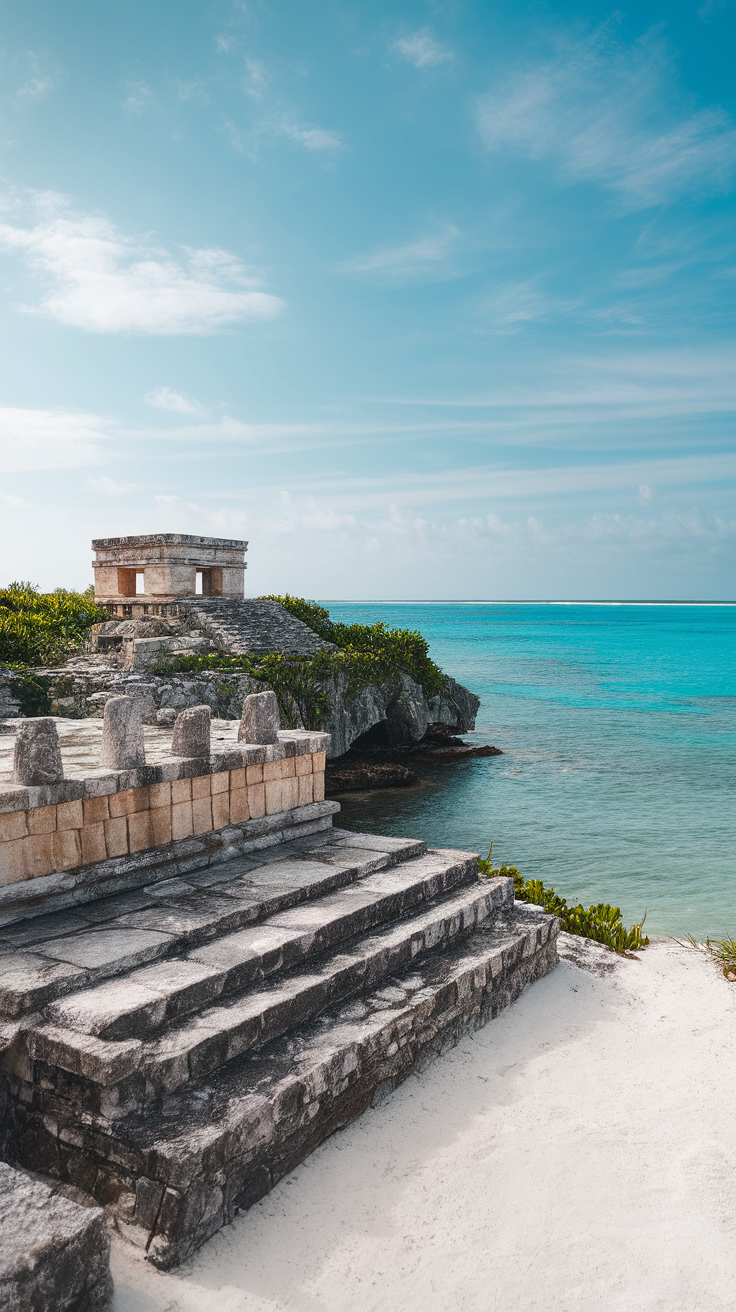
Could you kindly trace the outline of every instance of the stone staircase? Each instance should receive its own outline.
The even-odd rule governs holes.
[[[323,640],[305,624],[287,611],[280,603],[267,599],[242,599],[208,598],[182,604],[193,617],[198,627],[209,637],[213,639],[221,650],[235,654],[259,654],[277,652],[307,656],[313,656],[324,650],[335,650],[334,645]]]
[[[0,998],[6,1016],[4,1061],[10,1108],[10,1155],[23,1165],[72,1182],[106,1205],[119,1230],[161,1267],[176,1265],[240,1210],[260,1198],[318,1144],[431,1057],[492,1017],[557,962],[557,922],[539,909],[514,903],[510,878],[481,879],[474,854],[428,849],[422,841],[354,834],[334,828],[85,906],[86,925],[72,928],[64,912],[2,930],[4,941],[49,962],[48,981],[40,1011],[38,983]]]

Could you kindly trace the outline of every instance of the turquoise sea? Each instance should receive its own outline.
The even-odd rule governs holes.
[[[476,731],[465,739],[496,744],[505,755],[454,764],[421,765],[422,787],[344,797],[342,823],[357,830],[423,836],[433,844],[486,852],[492,838],[494,860],[517,864],[527,877],[540,877],[570,899],[619,904],[627,924],[648,910],[647,929],[663,935],[736,933],[736,605],[528,603],[326,602],[332,618],[420,629],[438,665],[482,698]]]

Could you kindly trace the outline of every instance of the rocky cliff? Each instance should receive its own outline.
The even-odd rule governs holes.
[[[480,699],[433,666],[422,636],[381,626],[349,628],[346,643],[368,634],[369,643],[383,643],[383,659],[366,672],[359,649],[356,658],[343,652],[272,597],[243,601],[206,600],[179,604],[176,615],[109,622],[97,626],[88,651],[73,658],[62,668],[30,670],[23,675],[0,671],[0,718],[51,714],[79,718],[102,715],[106,698],[122,692],[140,699],[144,722],[166,724],[181,710],[196,705],[210,705],[214,719],[240,719],[244,696],[270,686],[253,676],[252,669],[283,682],[274,684],[288,727],[320,728],[331,733],[331,756],[341,756],[352,747],[410,747],[444,732],[461,733],[473,729]],[[188,663],[178,658],[211,654],[255,659],[250,673],[238,668],[199,670],[196,658],[193,673],[167,672]],[[292,665],[267,665],[273,654],[296,660],[316,696],[301,702],[288,678]],[[330,624],[327,611],[314,604],[283,598],[286,603],[337,634],[341,628]],[[418,679],[440,691],[427,693]],[[324,656],[318,674],[311,662]],[[320,723],[301,724],[301,716]],[[406,662],[417,678],[401,667]],[[418,650],[424,662],[415,665]]]
[[[0,673],[0,718],[46,714],[79,718],[102,715],[106,698],[122,693],[140,698],[145,722],[166,724],[179,710],[196,705],[210,705],[214,718],[239,719],[246,694],[264,690],[264,683],[241,673],[227,671],[166,675],[122,671],[78,660],[60,669],[34,671],[32,677]],[[319,727],[331,734],[331,756],[340,756],[355,744],[378,746],[413,745],[439,731],[461,733],[473,729],[480,699],[450,678],[441,693],[428,699],[419,684],[401,672],[393,679],[351,690],[347,678],[331,679],[327,687],[328,707]]]

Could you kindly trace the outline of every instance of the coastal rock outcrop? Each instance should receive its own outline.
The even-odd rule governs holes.
[[[371,684],[353,690],[346,675],[331,681],[329,689],[328,709],[321,726],[332,735],[332,756],[341,756],[353,746],[392,747],[417,744],[439,727],[461,733],[473,729],[480,702],[478,697],[449,677],[442,692],[430,698],[426,696],[421,686],[401,671],[393,678],[378,684]]]
[[[240,720],[245,696],[265,691],[263,682],[235,671],[207,671],[195,674],[145,674],[112,669],[78,659],[59,669],[35,671],[25,679],[15,675],[0,683],[0,703],[5,693],[11,715],[59,715],[73,718],[102,717],[109,697],[124,695],[136,699],[144,723],[168,723],[173,713],[197,706],[209,706],[214,719]],[[428,698],[419,684],[400,671],[394,678],[354,689],[346,675],[331,679],[327,688],[327,708],[318,728],[332,734],[330,756],[341,756],[354,744],[390,747],[416,744],[440,731],[463,733],[473,729],[480,699],[449,677],[441,693]]]

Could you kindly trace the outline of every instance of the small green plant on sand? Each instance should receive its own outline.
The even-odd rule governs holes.
[[[559,917],[566,932],[591,939],[606,946],[619,953],[635,951],[645,947],[650,941],[642,933],[646,912],[640,923],[635,923],[629,930],[622,924],[620,908],[601,903],[586,908],[580,903],[572,906],[552,888],[546,888],[541,880],[525,880],[516,866],[508,866],[504,863],[499,867],[492,866],[492,843],[488,858],[479,860],[480,871],[485,877],[506,876],[514,879],[514,895],[516,900],[541,906],[548,913]]]
[[[689,934],[684,941],[687,945],[707,955],[721,967],[724,977],[731,982],[736,982],[736,940],[730,935],[725,935],[722,940],[706,938],[705,942],[699,942]]]

